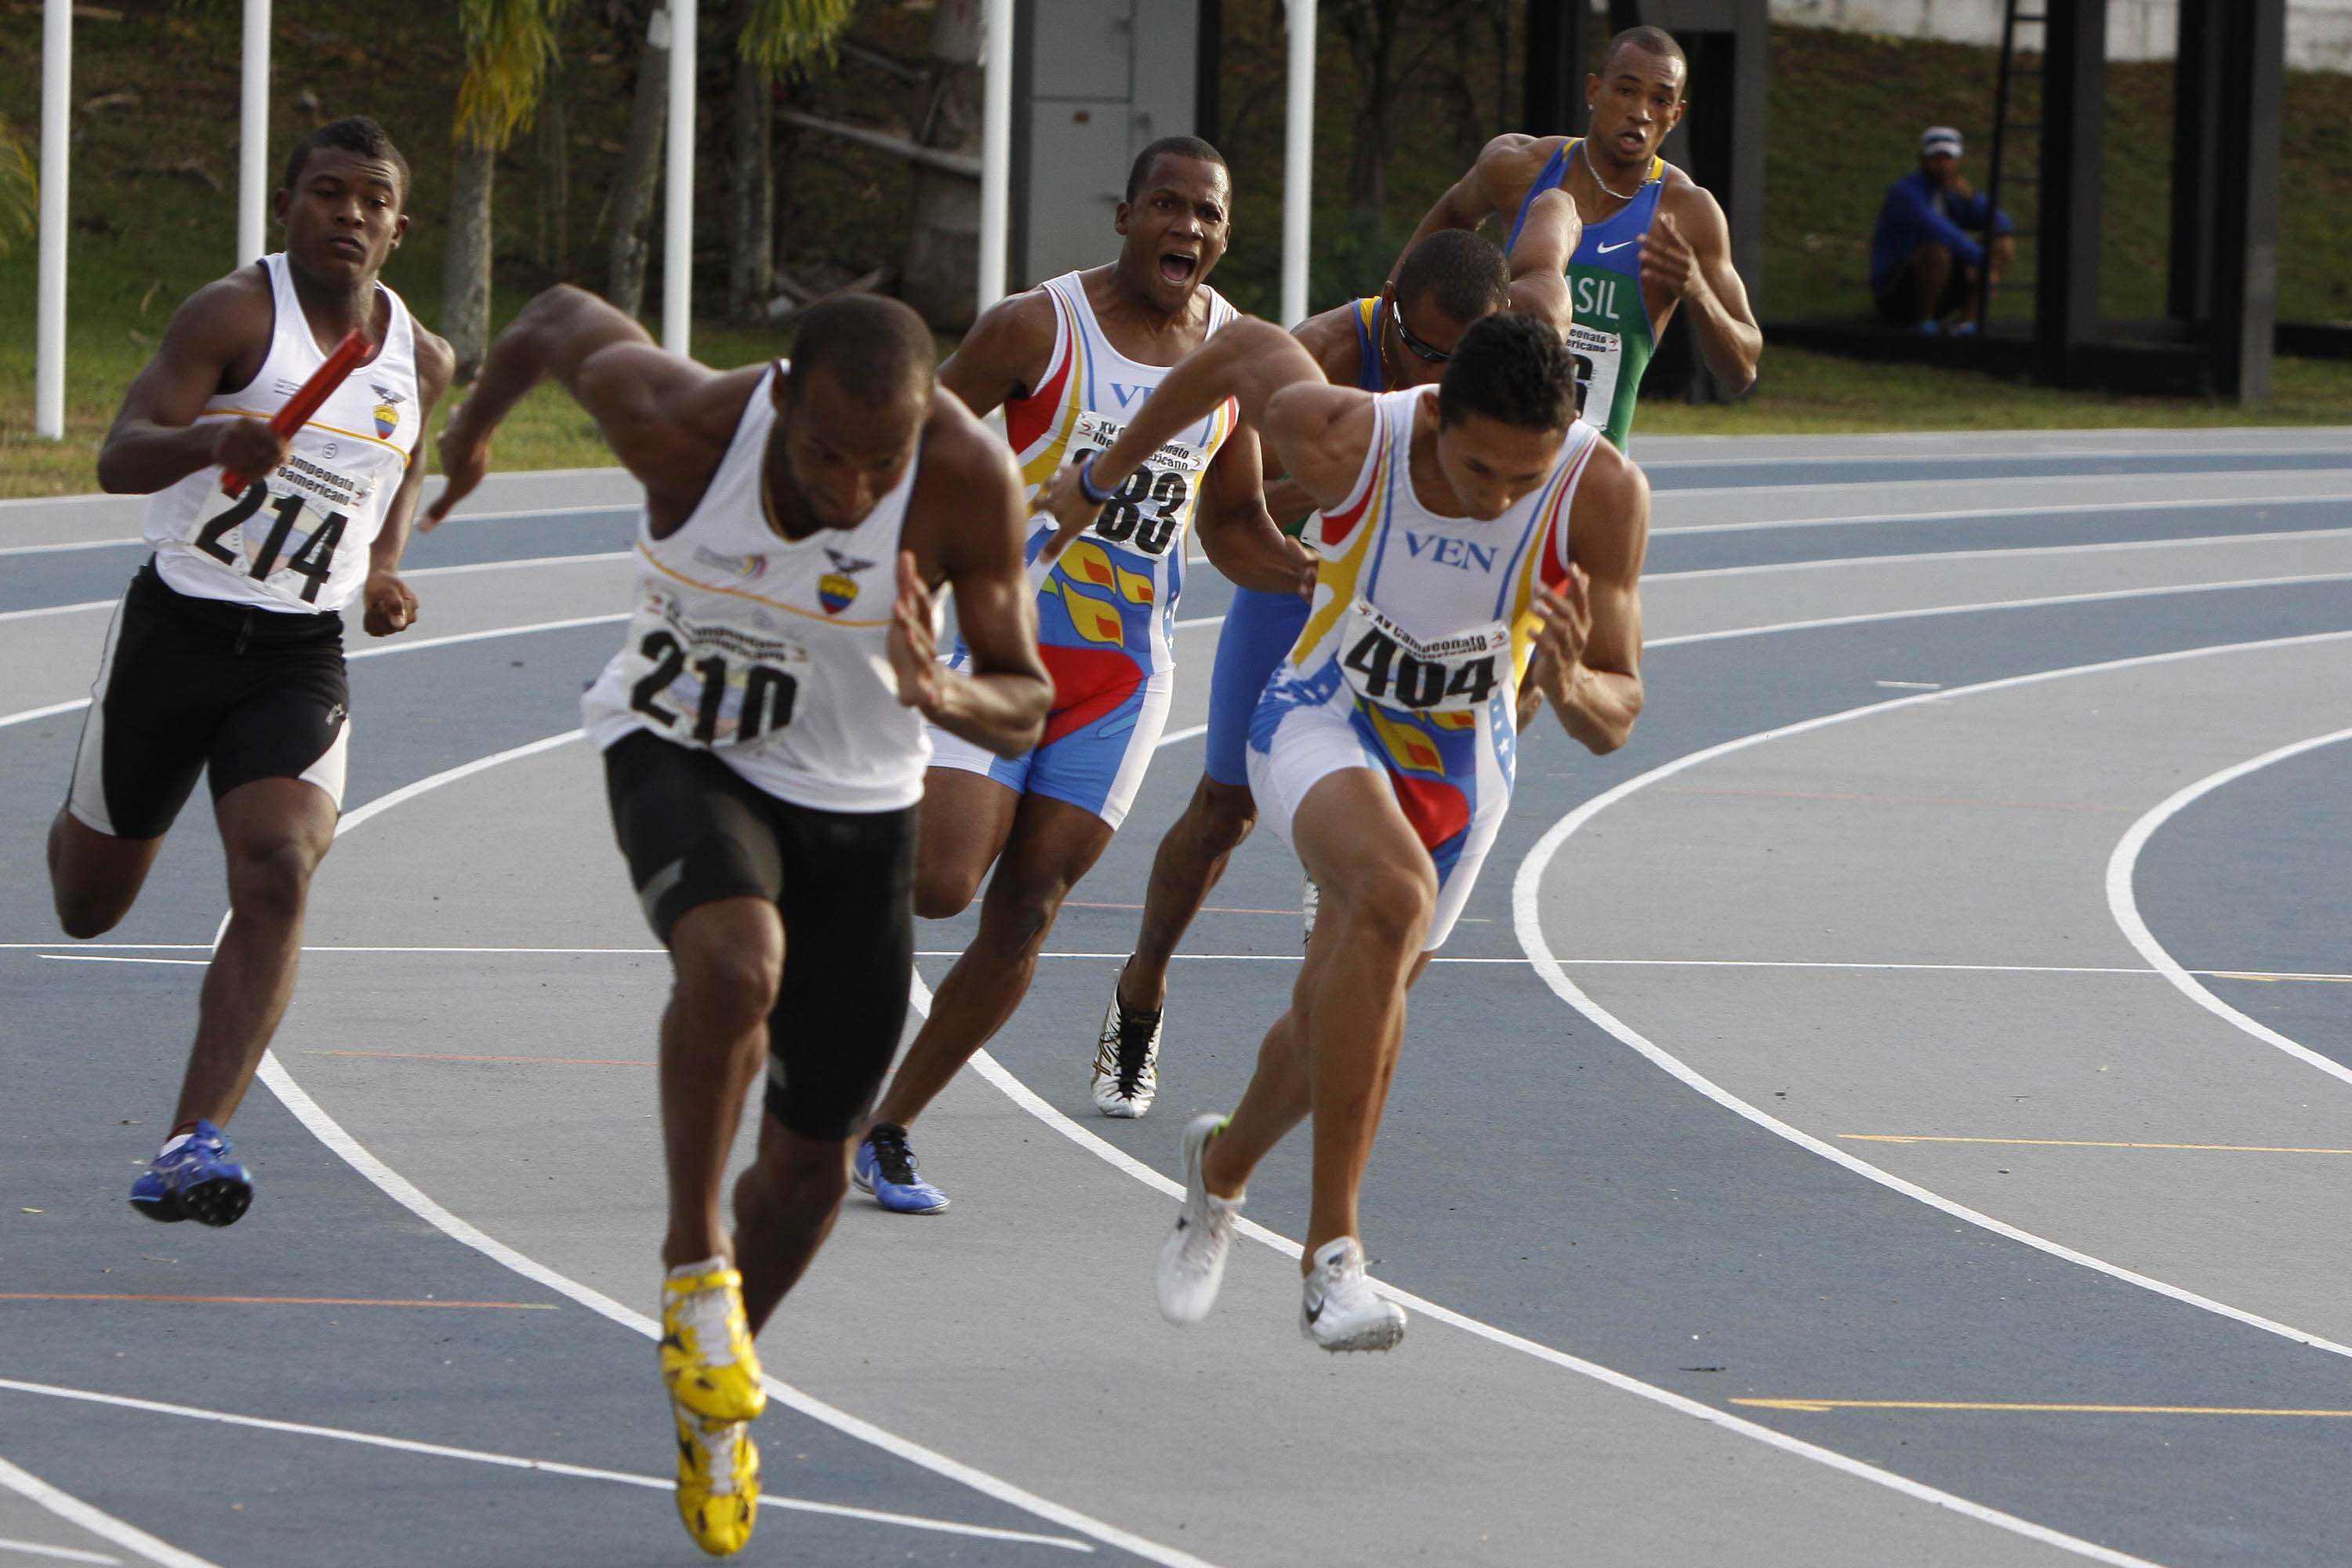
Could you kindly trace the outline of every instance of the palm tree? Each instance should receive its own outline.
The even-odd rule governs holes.
[[[763,322],[773,268],[772,89],[780,79],[821,57],[830,59],[833,44],[850,23],[856,0],[740,0],[740,26],[738,37],[735,75],[729,316],[745,326]]]
[[[492,247],[491,197],[496,156],[533,117],[557,55],[556,26],[571,0],[460,0],[458,22],[467,50],[467,71],[459,88],[454,128],[452,197],[445,260],[442,333],[455,350],[457,380],[469,383],[486,353],[489,320]]]
[[[971,178],[920,164],[915,169],[912,221],[902,268],[901,296],[938,329],[959,331],[971,324],[976,310],[980,187]],[[917,136],[923,144],[971,155],[979,153],[982,132],[983,77],[980,63],[984,32],[983,0],[938,0],[933,15],[930,53],[931,97]]]
[[[9,253],[13,234],[33,235],[37,226],[37,183],[33,162],[26,145],[5,116],[0,116],[0,256]]]
[[[671,40],[671,16],[665,0],[656,0],[647,16],[645,42],[636,58],[636,76],[628,137],[613,197],[613,228],[608,257],[606,297],[615,307],[634,317],[641,310],[649,247],[647,233],[661,170],[663,140],[667,110],[667,61]]]

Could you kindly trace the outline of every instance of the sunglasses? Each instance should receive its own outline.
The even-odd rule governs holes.
[[[1390,317],[1404,347],[1414,355],[1423,361],[1433,363],[1444,363],[1449,360],[1451,351],[1439,349],[1416,335],[1405,325],[1400,310],[1391,308]]]

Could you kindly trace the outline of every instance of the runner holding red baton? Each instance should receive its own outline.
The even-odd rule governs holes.
[[[370,345],[361,330],[351,330],[299,389],[268,422],[281,438],[289,438],[303,426],[341,383],[370,353]],[[251,479],[225,468],[220,480],[223,492],[231,497],[240,497]]]

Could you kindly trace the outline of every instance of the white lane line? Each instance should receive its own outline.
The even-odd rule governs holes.
[[[1818,618],[1649,639],[1643,650],[1788,632],[1938,616],[2253,588],[2352,581],[2352,574],[2322,574],[2235,580],[2225,582],[2126,589],[1917,608]],[[1927,700],[1948,697],[1963,688],[1931,694]]]
[[[0,612],[0,623],[11,622],[112,608],[120,600],[116,599],[97,600],[5,612]]]
[[[1642,790],[1695,767],[1772,741],[1917,706],[2074,678],[2231,654],[2352,641],[2352,631],[2338,631],[2147,655],[2006,678],[1941,692],[1888,700],[1738,738],[1694,752],[1618,784],[1568,814],[1541,837],[1521,863],[1513,888],[1514,921],[1522,947],[1554,993],[1615,1038],[1693,1089],[1776,1135],[1885,1187],[1981,1228],[2179,1302],[2330,1353],[2352,1357],[2352,1348],[2118,1266],[2003,1222],[1881,1169],[1790,1125],[1717,1084],[1613,1015],[1580,988],[1552,952],[1541,926],[1540,895],[1543,874],[1568,839],[1604,811]]]
[[[2058,505],[1978,505],[1953,512],[1874,512],[1864,517],[1784,517],[1759,521],[1696,521],[1678,529],[1668,523],[1653,533],[1760,533],[1768,529],[1849,529],[1892,521],[1972,521],[1979,517],[2061,517],[2077,512],[2170,512],[2232,505],[2242,512],[2264,512],[2276,505],[2331,505],[2352,500],[2352,493],[2326,496],[2210,496],[2203,500],[2085,500]],[[1663,489],[1653,495],[1700,494],[1711,497],[1735,493],[1722,488],[1693,492]],[[1790,493],[1795,484],[1774,484],[1766,490],[1779,497]],[[1843,484],[1827,484],[1817,489],[1850,489]]]
[[[121,1560],[111,1555],[17,1540],[0,1538],[0,1552],[14,1552],[68,1562],[99,1564],[120,1564]]]
[[[649,1339],[660,1338],[658,1322],[501,1243],[446,1209],[362,1146],[301,1088],[274,1052],[265,1052],[257,1076],[311,1133],[390,1197],[454,1239],[609,1320]],[[860,1441],[1053,1523],[1170,1568],[1215,1568],[1204,1560],[1104,1522],[874,1425],[770,1375],[762,1382],[774,1399]],[[412,784],[346,815],[337,827],[338,836],[399,803],[504,761],[552,748],[582,736],[573,730]]]
[[[2332,541],[2352,536],[2352,528],[2242,534],[1921,552],[1910,552],[1771,563],[1643,574],[1643,583],[1733,577],[1831,568],[1846,568],[1908,563],[1936,563],[1960,561],[2056,556],[2315,540]]]
[[[394,1437],[348,1429],[247,1415],[49,1384],[0,1378],[0,1390],[199,1420],[226,1426],[343,1442],[420,1455],[672,1491],[677,1484],[668,1479]],[[760,1500],[762,1506],[979,1538],[1041,1544],[1090,1553],[1094,1548],[1077,1540],[763,1493]]]
[[[514,558],[476,563],[404,569],[399,574],[404,579],[479,574],[499,571],[616,562],[633,559],[635,552],[631,549],[526,558]]]
[[[163,1541],[79,1500],[1,1458],[0,1488],[5,1488],[85,1531],[166,1568],[216,1568],[215,1564]]]
[[[1802,1440],[1493,1326],[1377,1279],[1380,1293],[1432,1320],[1768,1446],[1946,1510],[2116,1568],[2160,1568],[2158,1564],[2086,1542]],[[975,1052],[969,1064],[976,1073],[1025,1111],[1097,1157],[1164,1195],[1181,1201],[1183,1186],[1083,1127],[1033,1091],[983,1048]],[[1295,1261],[1303,1255],[1302,1244],[1244,1217],[1235,1222],[1238,1232]],[[911,980],[910,1005],[928,1017],[933,995],[918,973]]]
[[[44,952],[37,954],[40,958],[47,960],[117,963],[208,966],[210,960],[68,952]]]
[[[2112,918],[2144,960],[2192,1002],[2247,1034],[2337,1079],[2352,1083],[2352,1070],[2235,1009],[2192,977],[2158,942],[2140,914],[2132,886],[2137,858],[2147,841],[2172,816],[2209,793],[2264,768],[2316,749],[2352,739],[2352,729],[2344,729],[2285,745],[2197,780],[2164,800],[2131,826],[2112,852],[2105,871],[2105,896]]]

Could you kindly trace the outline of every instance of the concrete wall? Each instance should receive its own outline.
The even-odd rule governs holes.
[[[1773,22],[1998,46],[2005,7],[2002,0],[1769,0]],[[2352,0],[2289,0],[2287,17],[2287,63],[2290,68],[2352,73]],[[2168,59],[2173,56],[2177,34],[2177,5],[2170,0],[2108,0],[2108,55],[2117,60]],[[2021,28],[2029,46],[2039,47],[2039,26]]]

